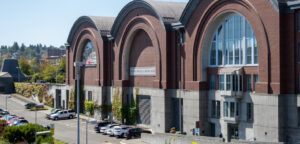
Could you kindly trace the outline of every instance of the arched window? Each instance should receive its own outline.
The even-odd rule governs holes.
[[[82,59],[82,62],[86,65],[96,65],[96,54],[93,43],[90,40],[89,43],[88,41],[84,47]]]
[[[258,51],[256,38],[254,34],[253,30],[247,20],[242,16],[238,14],[234,14],[226,18],[215,31],[210,47],[210,58],[209,65],[212,66],[238,65],[258,65]]]

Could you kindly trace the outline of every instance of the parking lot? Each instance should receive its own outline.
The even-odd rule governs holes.
[[[55,126],[55,133],[54,137],[58,139],[62,140],[70,144],[75,144],[77,139],[76,140],[77,130],[77,119],[70,119],[54,121],[45,119],[46,113],[50,113],[50,109],[46,111],[38,111],[37,114],[37,123],[44,126],[52,124],[56,125]],[[86,122],[82,120],[80,122],[80,139],[81,143],[102,144],[110,144],[108,143],[116,144],[120,144],[120,142],[124,139],[114,138],[116,137],[111,137],[97,133],[94,130],[94,125],[89,123],[88,128],[88,138],[87,140],[86,133]],[[11,113],[9,114],[14,114],[18,116],[23,117],[31,123],[35,123],[35,113],[36,112],[27,110],[24,108],[25,102],[22,101],[13,97],[7,99],[7,110]],[[0,95],[0,108],[5,109],[6,105],[6,99],[4,95]],[[88,140],[88,142],[85,141]]]

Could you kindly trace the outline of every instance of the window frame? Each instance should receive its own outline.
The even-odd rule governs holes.
[[[236,66],[258,66],[259,64],[259,55],[256,37],[253,29],[250,24],[246,19],[245,17],[237,13],[236,13],[229,16],[218,26],[213,34],[209,49],[209,62],[208,66],[211,67],[215,67]],[[246,40],[250,40],[251,41],[250,46],[251,44],[251,62],[247,63],[247,49]],[[246,33],[246,25],[249,25],[251,31],[251,35],[247,36]],[[219,53],[219,41],[221,41],[222,51],[221,50],[221,55],[217,54]],[[232,34],[228,33],[230,28],[233,30]],[[220,33],[224,36],[219,40],[220,38],[218,37]],[[219,62],[219,55],[222,60],[222,62]],[[212,51],[213,49],[214,50],[214,54],[212,57]],[[235,61],[238,56],[238,62]],[[236,50],[238,50],[238,54],[236,54]],[[236,23],[238,28],[235,27]],[[232,55],[232,62],[231,59],[231,53]],[[213,48],[213,44],[215,46],[214,49]],[[231,45],[232,44],[231,48],[229,45]],[[222,28],[222,30],[218,29]],[[255,62],[257,59],[257,63]],[[231,51],[232,49],[232,52],[228,52]],[[235,35],[237,34],[238,36]]]

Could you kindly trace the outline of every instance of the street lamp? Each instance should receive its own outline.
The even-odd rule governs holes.
[[[74,62],[74,66],[76,67],[77,77],[77,144],[80,144],[80,105],[79,101],[80,97],[79,94],[80,96],[79,86],[80,88],[80,71],[81,67],[84,67],[84,63],[80,62]]]
[[[37,105],[35,105],[35,141],[37,144]]]

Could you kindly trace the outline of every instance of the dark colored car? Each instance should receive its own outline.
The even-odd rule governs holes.
[[[100,133],[100,128],[109,124],[109,122],[99,122],[95,125],[94,130],[98,133]]]
[[[1,111],[0,113],[0,117],[2,117],[9,114],[9,112],[7,111]]]
[[[141,137],[142,129],[138,128],[131,128],[133,129],[129,129],[127,133],[126,132],[125,136],[127,139],[136,138],[140,138]]]
[[[36,106],[36,104],[31,102],[26,104],[25,103],[25,108],[28,109],[30,109]]]

